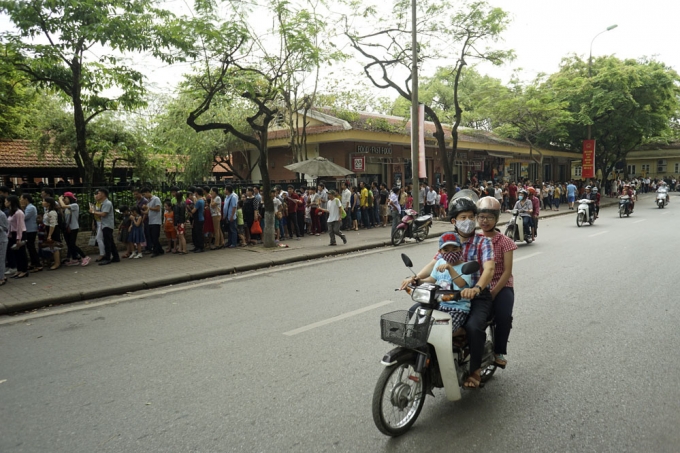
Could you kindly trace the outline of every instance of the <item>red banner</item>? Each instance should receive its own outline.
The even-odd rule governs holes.
[[[583,143],[582,170],[582,178],[586,179],[595,177],[595,140],[584,140]]]

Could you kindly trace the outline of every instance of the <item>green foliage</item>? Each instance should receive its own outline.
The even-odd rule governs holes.
[[[567,125],[568,136],[560,145],[566,149],[580,150],[582,141],[586,135],[586,128],[590,124],[592,128],[592,136],[596,141],[596,164],[605,174],[609,173],[616,163],[623,160],[628,152],[645,143],[672,140],[673,136],[672,122],[678,113],[680,92],[680,77],[676,71],[655,60],[621,60],[612,56],[600,57],[592,61],[592,77],[588,77],[588,63],[575,56],[563,60],[560,71],[549,77],[545,84],[555,93],[556,99],[566,102],[567,109],[575,121]]]
[[[177,58],[168,50],[178,47],[190,52],[184,27],[166,10],[156,8],[153,0],[87,0],[74,2],[69,0],[0,0],[0,12],[7,14],[17,30],[0,33],[0,39],[10,51],[1,58],[7,63],[11,64],[29,80],[38,86],[54,90],[70,100],[74,112],[73,117],[76,139],[75,158],[88,186],[100,177],[87,151],[86,129],[89,123],[102,112],[122,109],[131,110],[145,104],[142,73],[127,66],[119,55],[129,52],[148,52],[166,62],[173,62]],[[116,97],[105,94],[112,90],[121,93]]]
[[[11,139],[28,138],[28,132],[35,116],[35,103],[37,99],[37,92],[13,66],[7,62],[10,53],[4,46],[0,45],[0,55],[5,56],[0,58],[0,138]]]

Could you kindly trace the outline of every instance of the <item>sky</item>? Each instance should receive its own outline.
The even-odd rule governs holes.
[[[521,68],[520,78],[529,81],[539,73],[552,73],[558,70],[561,58],[574,53],[587,58],[593,38],[612,24],[618,27],[599,35],[592,44],[593,57],[612,54],[623,59],[627,58],[654,57],[680,72],[680,53],[677,49],[680,39],[680,29],[675,22],[680,15],[680,2],[673,0],[647,0],[641,3],[623,0],[488,0],[492,4],[511,13],[512,21],[500,46],[514,50],[517,57],[512,63],[499,67],[488,65],[477,66],[479,71],[507,82],[514,70]],[[187,65],[166,66],[149,58],[135,56],[132,62],[147,75],[151,90],[169,95],[185,73],[190,69]],[[0,30],[8,29],[10,23],[6,17],[0,17]],[[347,70],[358,74],[361,67],[356,63]],[[169,3],[179,7],[186,3],[175,0]]]

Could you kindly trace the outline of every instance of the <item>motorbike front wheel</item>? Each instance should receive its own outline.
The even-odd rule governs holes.
[[[506,228],[505,232],[505,236],[509,238],[514,241],[515,239],[515,225],[508,225]]]
[[[428,226],[420,230],[415,236],[415,238],[417,242],[421,242],[427,238],[428,236],[430,227]]]
[[[619,211],[619,215],[621,219],[623,216],[624,208],[620,208]]]
[[[583,225],[584,221],[584,217],[583,213],[579,213],[577,216],[577,218],[576,222],[578,227],[580,227]]]
[[[379,378],[375,388],[372,403],[373,418],[377,428],[385,435],[396,437],[401,435],[408,431],[415,422],[423,407],[426,395],[423,386],[423,376],[417,373],[413,369],[414,362],[413,358],[400,358],[396,364],[385,368]]]
[[[398,246],[400,243],[404,242],[405,236],[405,229],[396,229],[393,235],[392,236],[391,241],[394,246]]]

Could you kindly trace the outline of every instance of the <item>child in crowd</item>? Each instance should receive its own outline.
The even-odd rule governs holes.
[[[119,241],[126,245],[126,253],[120,257],[123,258],[129,258],[134,253],[133,244],[129,240],[129,235],[130,227],[132,223],[130,216],[131,216],[130,208],[127,206],[123,206],[119,209],[122,215],[122,221],[119,227]]]
[[[174,213],[172,203],[170,199],[164,199],[164,230],[168,243],[168,247],[166,252],[171,253],[177,253],[177,233],[175,227],[174,217]]]
[[[407,192],[407,195],[405,209],[412,209],[413,207],[413,199],[412,194],[411,192]]]
[[[463,262],[461,244],[460,240],[455,233],[449,232],[441,236],[439,242],[439,254],[441,257],[435,264],[430,276],[422,281],[436,284],[445,290],[454,290],[459,291],[471,285],[471,276],[461,274]],[[446,301],[443,298],[440,302],[439,310],[450,314],[452,318],[452,324],[453,336],[458,336],[464,334],[464,330],[462,327],[466,322],[470,309],[470,299],[461,299],[457,301]]]
[[[244,220],[243,211],[243,200],[239,200],[237,207],[237,230],[239,241],[239,246],[246,246],[245,224]]]
[[[131,259],[138,259],[142,258],[142,248],[146,246],[146,242],[144,232],[143,216],[140,208],[137,206],[132,209],[132,213],[130,216],[131,223],[129,230],[128,240],[135,245],[137,252],[133,253],[128,257]]]

